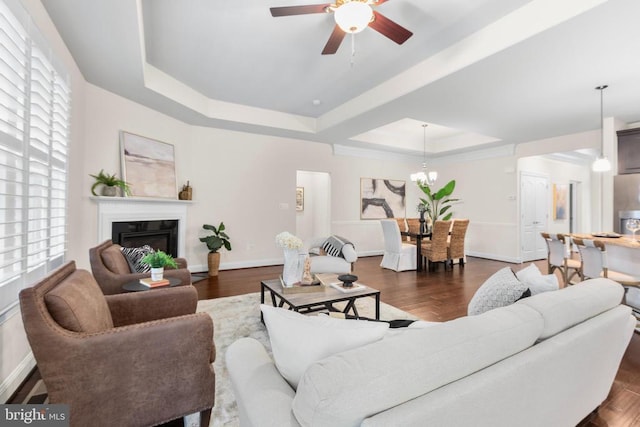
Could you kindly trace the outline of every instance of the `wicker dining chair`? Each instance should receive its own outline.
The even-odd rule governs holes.
[[[395,219],[398,225],[400,232],[407,232],[408,230],[407,221],[406,223],[406,218],[402,217],[396,217]],[[408,236],[402,236],[402,241],[407,241],[411,238]]]
[[[433,225],[431,240],[423,240],[421,248],[422,250],[422,255],[427,261],[429,271],[432,271],[435,267],[432,263],[443,262],[446,270],[448,262],[448,242],[447,242],[452,221],[446,221],[436,220]]]
[[[407,218],[408,232],[414,234],[419,234],[420,232],[420,222],[419,218]],[[417,240],[415,237],[409,237],[409,242],[415,244],[416,244]]]
[[[465,246],[465,238],[469,223],[469,219],[454,219],[453,222],[450,238],[448,244],[448,258],[451,265],[453,268],[453,261],[458,258],[460,266],[464,266]]]

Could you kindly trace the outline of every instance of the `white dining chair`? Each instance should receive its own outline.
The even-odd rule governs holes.
[[[417,270],[417,247],[416,245],[403,242],[397,221],[393,219],[389,219],[380,221],[382,227],[384,240],[384,254],[380,266],[384,268],[393,270],[398,272],[400,271]]]

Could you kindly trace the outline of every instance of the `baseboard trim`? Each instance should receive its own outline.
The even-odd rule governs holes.
[[[511,257],[494,254],[484,253],[483,252],[465,251],[467,256],[475,257],[480,258],[505,262],[517,264],[521,264],[522,260],[517,257]]]
[[[25,380],[36,365],[36,362],[32,352],[29,353],[0,385],[0,401],[6,403],[18,389],[24,380]]]
[[[221,263],[219,270],[228,270],[268,266],[281,265],[283,264],[282,259],[266,259],[262,260],[252,260],[235,262]],[[208,272],[208,267],[205,263],[201,265],[189,265],[188,268],[192,273]],[[378,256],[383,255],[384,251],[378,250],[373,250],[371,251],[358,252],[358,257]]]

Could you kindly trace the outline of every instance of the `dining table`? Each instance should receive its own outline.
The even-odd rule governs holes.
[[[640,242],[631,235],[626,235],[609,232],[604,233],[580,234],[574,233],[569,236],[584,239],[591,239],[604,242],[607,253],[607,265],[608,269],[637,277],[640,276]]]
[[[431,238],[431,232],[421,233],[417,233],[406,231],[401,231],[400,235],[411,237],[416,239],[417,250],[416,251],[416,271],[420,272],[423,270],[425,262],[422,256],[422,240],[426,238],[429,239]]]

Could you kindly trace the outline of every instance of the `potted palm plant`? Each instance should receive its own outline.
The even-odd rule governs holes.
[[[219,275],[220,254],[218,251],[223,247],[230,251],[231,249],[230,238],[225,232],[225,226],[223,222],[221,222],[218,227],[212,225],[206,224],[203,225],[203,229],[210,230],[213,234],[198,239],[202,242],[204,242],[209,250],[208,257],[208,273],[211,277]]]
[[[177,268],[177,264],[171,255],[169,255],[162,251],[158,250],[149,253],[142,258],[141,262],[150,266],[151,268],[151,279],[154,281],[162,280],[165,267]]]
[[[131,194],[130,188],[128,183],[123,180],[116,178],[115,174],[110,175],[102,170],[96,175],[89,174],[96,180],[91,188],[91,192],[94,196],[98,196],[95,191],[98,186],[102,185],[103,187],[101,191],[101,196],[108,196],[112,197],[116,195],[117,191],[117,188],[120,188],[124,194],[129,195]]]
[[[454,202],[460,200],[450,197],[455,188],[456,182],[455,180],[451,180],[442,188],[436,191],[432,191],[429,185],[422,183],[418,180],[417,184],[427,198],[420,198],[421,202],[419,206],[419,210],[423,210],[431,221],[432,225],[437,220],[449,220],[453,214],[450,210]]]

